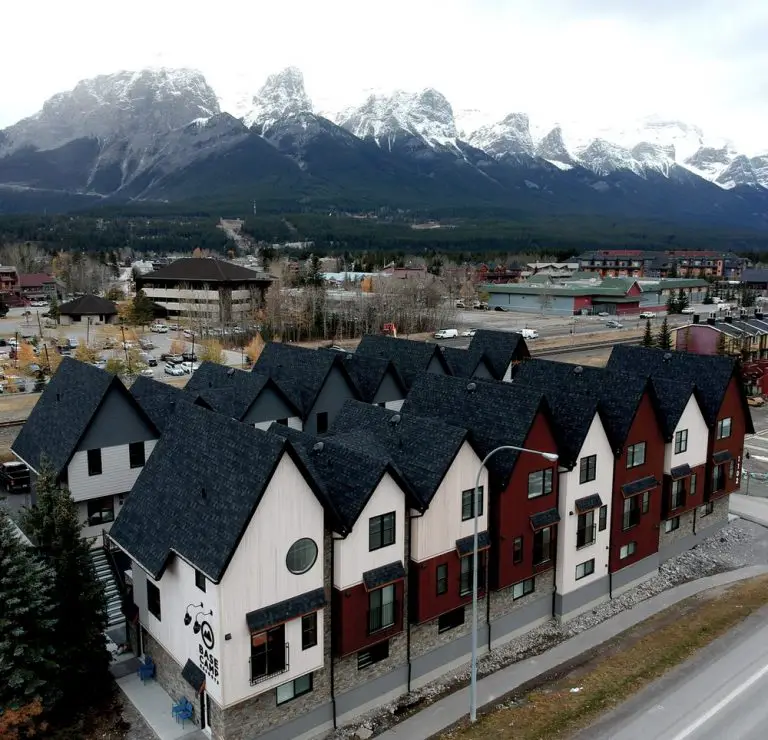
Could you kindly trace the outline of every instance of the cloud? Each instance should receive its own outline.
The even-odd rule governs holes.
[[[93,0],[39,0],[36,4],[12,2],[3,8],[4,43],[0,47],[0,127],[33,113],[54,93],[71,88],[81,79],[118,70],[155,66],[189,66],[201,69],[229,108],[247,92],[253,95],[269,74],[291,64],[303,69],[309,94],[324,111],[361,103],[369,89],[420,89],[431,85],[445,94],[456,109],[477,108],[499,117],[513,111],[526,111],[543,123],[580,118],[586,126],[655,113],[693,122],[755,148],[768,149],[762,130],[768,107],[764,80],[768,77],[768,3],[763,0],[425,0],[390,0],[383,4],[344,0],[241,3],[237,0],[139,0],[106,3]]]

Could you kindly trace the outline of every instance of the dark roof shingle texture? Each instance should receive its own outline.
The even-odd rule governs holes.
[[[251,632],[258,632],[318,610],[326,604],[324,588],[319,588],[266,607],[246,613],[246,621]]]
[[[214,258],[199,258],[192,257],[178,259],[166,266],[142,276],[141,281],[149,281],[156,279],[179,281],[201,281],[213,283],[230,282],[246,282],[250,281],[271,282],[271,276],[257,272],[233,263]]]
[[[382,335],[364,335],[355,353],[365,356],[391,360],[398,370],[407,387],[411,386],[415,379],[422,373],[426,372],[433,357],[438,357],[443,368],[448,372],[448,367],[437,345],[425,342],[403,339]]]
[[[130,392],[137,403],[159,431],[163,431],[176,409],[178,404],[185,403],[200,403],[200,399],[194,395],[174,386],[152,379],[139,376],[131,386]]]
[[[360,395],[360,399],[368,403],[372,403],[387,373],[390,372],[396,384],[401,388],[404,398],[406,391],[404,383],[395,365],[388,359],[351,353],[343,353],[336,350],[326,349],[320,349],[319,352],[329,352],[342,357],[345,369],[356,386]]]
[[[521,334],[514,332],[508,332],[479,329],[472,338],[469,349],[474,352],[480,351],[485,354],[490,364],[496,379],[502,380],[507,368],[510,364],[530,357],[530,353]]]
[[[113,315],[117,314],[117,308],[115,303],[100,297],[91,294],[82,296],[71,301],[60,305],[59,310],[61,315],[83,316],[84,315]]]

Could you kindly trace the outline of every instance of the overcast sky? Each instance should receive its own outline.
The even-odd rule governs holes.
[[[498,116],[523,110],[540,122],[579,120],[590,126],[651,114],[675,117],[732,138],[740,147],[754,151],[768,151],[768,0],[388,0],[383,4],[354,0],[291,0],[287,2],[228,0],[36,0],[3,0],[0,58],[0,127],[37,111],[48,96],[71,88],[81,79],[118,70],[157,65],[200,68],[229,109],[244,91],[256,91],[267,75],[291,64],[303,70],[308,93],[322,111],[362,103],[366,90],[433,87],[445,94],[456,110],[477,108]]]

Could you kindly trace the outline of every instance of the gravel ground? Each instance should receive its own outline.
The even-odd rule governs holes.
[[[515,639],[479,660],[478,676],[487,675],[518,661],[537,655],[564,640],[586,630],[635,605],[670,588],[692,580],[750,565],[768,563],[768,530],[758,525],[741,520],[736,520],[725,526],[718,534],[663,564],[658,575],[612,600],[563,624],[559,624],[553,620]],[[328,737],[334,740],[350,740],[358,736],[366,738],[384,731],[409,715],[409,709],[432,703],[469,681],[469,663],[453,672],[414,692],[361,717],[355,724],[337,730]]]
[[[123,718],[130,726],[125,735],[125,740],[158,740],[158,736],[149,726],[131,702],[122,695],[123,713]]]

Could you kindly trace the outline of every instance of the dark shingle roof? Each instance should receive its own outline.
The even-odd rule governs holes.
[[[470,431],[472,440],[478,450],[481,457],[500,445],[523,446],[538,413],[542,411],[548,415],[548,408],[542,392],[498,381],[469,380],[426,373],[422,375],[413,386],[403,407],[403,412],[441,419],[445,423],[459,424]],[[488,463],[489,470],[500,478],[502,485],[506,486],[519,453],[512,451],[505,451],[494,455]]]
[[[560,522],[560,515],[557,508],[551,508],[542,512],[538,512],[530,516],[530,522],[532,529],[536,530],[556,524]]]
[[[206,405],[203,401],[194,395],[174,386],[152,379],[139,376],[134,382],[130,389],[131,394],[139,406],[160,432],[162,432],[179,403],[196,403]]]
[[[355,354],[391,360],[398,370],[407,387],[410,387],[418,375],[426,371],[433,357],[437,357],[446,373],[451,372],[438,345],[424,342],[397,338],[383,335],[365,335],[358,346]]]
[[[741,271],[740,282],[745,283],[753,282],[756,283],[768,283],[768,269],[760,268],[748,268]]]
[[[304,418],[309,414],[321,389],[333,367],[338,367],[349,384],[351,392],[356,394],[357,390],[344,365],[342,353],[336,352],[320,352],[316,350],[275,342],[268,342],[264,348],[258,360],[251,369],[253,373],[270,377],[294,402],[301,410]]]
[[[458,377],[467,378],[472,377],[480,364],[485,363],[492,375],[495,376],[491,363],[482,351],[453,347],[441,346],[440,349],[451,371],[451,374]]]
[[[600,508],[603,504],[599,494],[593,494],[579,499],[574,502],[575,507],[578,512],[581,513]]]
[[[404,579],[406,575],[405,569],[401,561],[397,561],[363,573],[363,580],[366,590],[369,591],[395,582]]]
[[[320,349],[319,352],[331,352],[342,357],[346,370],[358,389],[360,399],[368,403],[372,403],[387,373],[390,372],[396,383],[401,388],[404,398],[406,391],[405,385],[395,365],[388,359],[351,353],[344,353],[329,349]]]
[[[715,452],[712,457],[714,464],[722,464],[731,460],[732,458],[732,453],[727,450],[722,450],[724,451]]]
[[[673,480],[677,480],[691,475],[693,471],[688,463],[682,465],[671,468],[670,472],[670,476]]]
[[[658,486],[659,483],[655,477],[651,475],[625,484],[621,486],[621,490],[624,497],[628,497],[634,495],[647,491]]]
[[[326,603],[324,589],[319,588],[246,614],[246,621],[249,628],[252,632],[259,632],[285,622],[316,611],[323,607]]]
[[[150,281],[154,279],[160,279],[178,281],[203,281],[212,283],[256,281],[272,281],[271,276],[257,272],[233,263],[213,258],[192,258],[179,259],[164,267],[141,276],[141,281]]]
[[[69,358],[65,358],[42,394],[13,444],[11,449],[36,471],[40,470],[41,458],[45,458],[56,474],[60,474],[69,461],[98,408],[109,391],[129,394],[118,378],[89,364]]]
[[[616,451],[623,447],[643,395],[649,388],[648,380],[641,376],[622,373],[615,373],[599,368],[545,360],[533,359],[519,365],[514,377],[514,385],[521,383],[530,386],[549,389],[569,395],[584,395],[598,400],[601,413],[612,448]]]
[[[446,424],[436,419],[423,418],[411,413],[403,414],[375,406],[350,400],[345,403],[329,430],[331,439],[336,439],[348,446],[375,456],[386,456],[402,475],[424,507],[428,506],[467,436],[466,430]]]
[[[177,553],[215,582],[220,582],[240,538],[256,509],[276,466],[289,446],[284,439],[217,414],[193,404],[182,404],[177,407],[112,527],[110,536],[155,578],[160,578],[171,552]]]
[[[616,345],[612,350],[607,366],[609,369],[661,378],[688,384],[694,384],[700,392],[699,399],[705,419],[710,427],[715,423],[729,384],[734,375],[740,382],[740,376],[735,358],[645,348],[626,345]],[[742,401],[748,433],[754,432],[751,416],[743,392]]]
[[[472,553],[474,549],[474,535],[470,535],[456,540],[456,549],[460,557],[464,557]],[[487,530],[478,533],[478,549],[482,550],[490,548],[490,536]]]
[[[529,358],[530,353],[521,334],[514,332],[507,332],[481,329],[476,331],[470,343],[470,350],[484,352],[490,364],[496,379],[501,381],[510,363]]]
[[[117,314],[117,308],[115,303],[97,296],[88,294],[75,299],[69,302],[61,304],[59,311],[61,315],[83,316],[84,315],[113,315]]]

